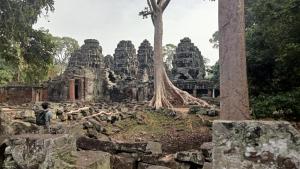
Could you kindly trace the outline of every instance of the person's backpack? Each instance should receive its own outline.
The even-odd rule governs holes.
[[[39,125],[46,125],[46,115],[47,111],[39,111],[41,112],[37,113],[36,118],[36,124]]]

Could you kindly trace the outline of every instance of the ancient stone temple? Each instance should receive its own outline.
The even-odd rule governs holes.
[[[138,57],[137,55],[138,61],[138,79],[142,81],[143,82],[147,82],[151,80],[153,80],[154,73],[154,69],[153,64],[154,63],[153,59],[154,51],[153,53],[153,48],[148,40],[144,40],[140,46],[138,52]]]
[[[114,70],[116,74],[121,76],[122,79],[132,79],[136,78],[137,72],[137,57],[136,50],[134,46],[131,41],[124,41],[124,40],[118,43],[116,50],[115,48],[114,61]]]
[[[104,58],[104,68],[107,69],[113,69],[114,67],[114,60],[113,56],[109,55],[106,55]]]
[[[65,71],[64,74],[56,78],[48,83],[48,97],[50,101],[74,101],[78,100],[85,101],[94,101],[101,97],[102,91],[102,82],[101,78],[103,77],[103,60],[102,49],[97,40],[91,39],[87,39],[82,47],[71,56],[68,66]]]
[[[199,80],[204,79],[205,73],[205,67],[203,57],[201,53],[197,47],[193,44],[189,38],[185,38],[181,40],[176,49],[176,53],[174,57],[173,64],[173,75],[174,80]]]
[[[181,89],[184,90],[197,97],[207,96],[212,97],[218,95],[218,91],[215,90],[212,82],[208,80],[204,80],[205,74],[205,69],[204,60],[202,55],[199,49],[193,44],[189,38],[183,38],[177,46],[173,61],[173,66],[171,78],[174,84]]]
[[[144,40],[139,47],[137,55],[134,46],[131,41],[120,41],[115,51],[114,57],[110,55],[104,57],[102,53],[102,48],[97,40],[93,39],[87,39],[79,50],[75,51],[69,60],[69,64],[63,74],[45,83],[41,86],[34,87],[26,86],[21,87],[17,86],[8,87],[10,86],[0,88],[0,102],[23,103],[39,101],[46,101],[63,102],[68,101],[72,102],[79,101],[89,101],[93,102],[104,101],[112,102],[137,101],[139,102],[148,101],[152,98],[154,85],[153,82],[154,71],[153,64],[153,48],[148,40]],[[202,96],[214,97],[219,95],[219,90],[215,88],[212,82],[204,79],[205,70],[202,55],[198,48],[193,44],[189,38],[183,38],[179,44],[176,51],[173,62],[173,69],[168,74],[173,83],[178,87],[197,97],[204,97]],[[20,94],[28,96],[26,100],[18,100],[14,98]],[[23,93],[19,92],[22,88]]]

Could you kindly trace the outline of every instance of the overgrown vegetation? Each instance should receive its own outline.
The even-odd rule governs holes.
[[[23,1],[19,0],[1,0],[0,3],[0,58],[1,62],[0,67],[1,74],[0,79],[0,83],[3,84],[13,81],[18,82],[34,83],[41,80],[47,75],[48,67],[52,62],[53,50],[53,44],[49,38],[49,34],[45,31],[41,30],[36,30],[31,27],[35,24],[39,16],[44,15],[43,10],[46,13],[54,10],[54,0],[41,0],[31,1],[27,0]],[[11,65],[13,66],[6,66]]]

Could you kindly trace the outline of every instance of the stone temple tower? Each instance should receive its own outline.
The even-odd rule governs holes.
[[[97,40],[93,39],[86,39],[80,49],[73,53],[69,60],[69,63],[63,75],[58,77],[50,82],[48,89],[49,100],[52,101],[96,101],[102,97],[103,89],[102,90],[103,74],[104,72],[102,48]]]
[[[180,42],[177,47],[173,62],[173,68],[172,72],[174,81],[175,80],[200,80],[204,78],[205,74],[205,69],[204,60],[202,55],[198,48],[193,44],[189,38],[185,38],[180,41]]]
[[[154,65],[153,57],[154,55],[153,48],[148,40],[144,40],[141,44],[139,48],[137,57],[138,59],[138,80],[142,81],[143,82],[147,82],[153,80],[154,72]]]
[[[124,79],[135,79],[137,75],[137,57],[136,50],[134,46],[131,41],[124,41],[124,40],[118,43],[116,50],[115,48],[114,59],[114,70],[116,74],[121,76],[123,80]]]

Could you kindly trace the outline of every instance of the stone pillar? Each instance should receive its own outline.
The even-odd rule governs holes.
[[[249,107],[249,102],[248,89],[246,67],[245,35],[244,1],[245,0],[219,0],[219,21],[220,43],[220,75],[221,109],[220,118],[223,120],[244,120],[250,118]]]
[[[72,102],[76,101],[75,100],[75,79],[70,79],[69,82],[69,100]]]
[[[80,100],[84,101],[85,100],[84,95],[84,79],[80,79],[80,90],[79,97],[80,95]]]
[[[216,98],[215,93],[215,89],[213,87],[212,92],[212,98]]]

